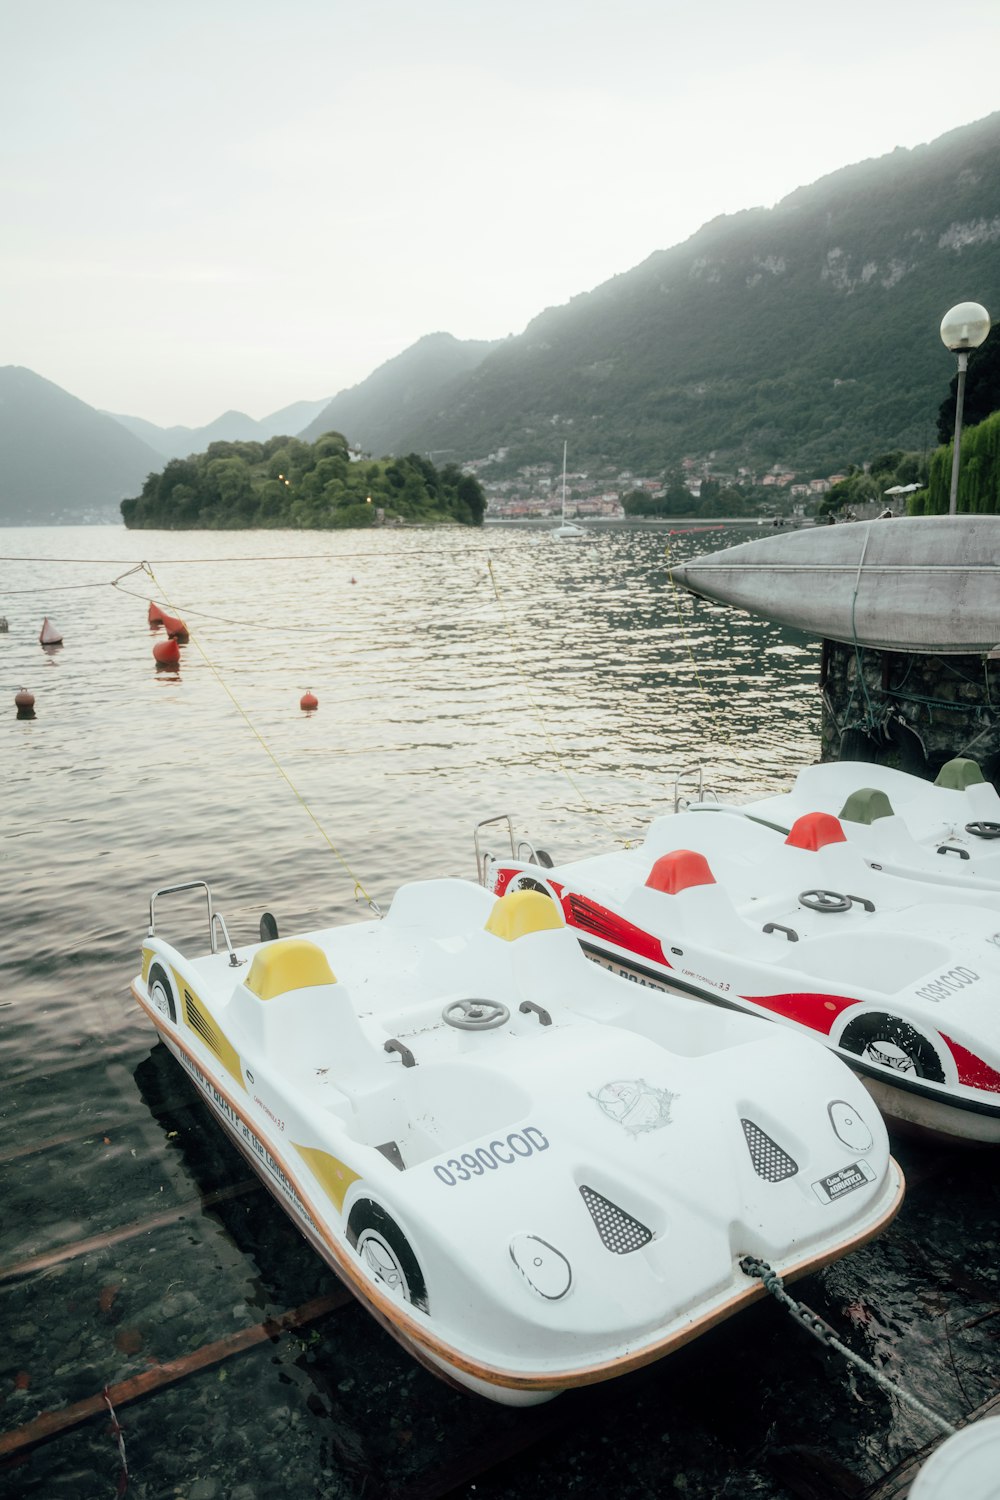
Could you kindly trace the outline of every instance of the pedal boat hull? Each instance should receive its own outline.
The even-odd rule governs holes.
[[[904,1186],[879,1117],[849,1073],[814,1044],[795,1039],[738,1017],[714,1018],[685,1001],[687,1056],[663,1047],[664,1012],[635,987],[589,964],[564,926],[499,937],[485,926],[503,903],[465,881],[404,886],[384,921],[322,931],[303,940],[330,961],[335,983],[278,992],[258,1005],[281,1010],[281,1050],[295,1026],[294,1006],[309,1019],[306,1066],[281,1068],[250,1033],[257,996],[246,993],[257,954],[301,942],[260,944],[221,953],[189,960],[155,934],[147,939],[132,994],[238,1149],[319,1255],[384,1328],[422,1364],[449,1382],[503,1404],[527,1405],[649,1365],[761,1297],[762,1285],[739,1269],[742,1255],[763,1253],[787,1280],[818,1269],[880,1234],[899,1209]],[[507,1114],[488,1129],[444,1129],[448,1100],[439,1099],[440,1150],[417,1149],[408,1130],[438,1088],[471,1066],[470,1110],[511,1068],[518,1078]],[[387,1038],[354,1072],[332,1084],[314,1023],[346,983],[368,1040]],[[436,1020],[451,996],[467,993],[474,977],[480,993],[504,995],[512,1019],[502,1028],[471,1037]],[[736,1127],[724,1141],[704,1141],[704,1119],[717,1114],[723,1099],[763,1120],[753,1144]],[[838,1139],[823,1108],[820,1138],[796,1116],[816,1107],[816,1087],[856,1122]],[[685,1201],[708,1159],[719,1172],[715,1205]],[[744,1080],[746,1063],[774,1067],[788,1098],[761,1080],[768,1106]],[[779,1157],[800,1157],[783,1178],[762,1176],[761,1157],[780,1137]],[[387,1158],[375,1114],[384,1106],[397,1122],[398,1161]],[[685,1282],[676,1307],[663,1298],[664,1271]],[[632,1131],[617,1116],[637,1110],[653,1114]],[[422,992],[411,1013],[397,999],[406,989]],[[359,1203],[369,1218],[360,1238],[353,1224]],[[619,1073],[640,1089],[623,1101]],[[443,908],[460,916],[434,925]],[[653,1087],[669,1078],[677,1093]],[[337,1043],[347,1053],[350,1025]],[[596,1101],[610,1088],[609,1109]]]

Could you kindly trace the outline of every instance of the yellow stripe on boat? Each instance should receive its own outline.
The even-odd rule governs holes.
[[[198,997],[189,987],[175,969],[174,978],[178,993],[182,996],[185,1020],[188,1025],[218,1059],[241,1088],[246,1089],[239,1055]]]
[[[295,1148],[322,1186],[324,1190],[339,1211],[343,1212],[343,1204],[347,1191],[353,1182],[360,1180],[360,1174],[355,1172],[331,1154],[317,1148],[295,1144]]]
[[[148,973],[153,957],[152,950],[147,947],[143,947],[141,957],[141,977],[144,984],[148,981]]]
[[[521,890],[510,892],[497,900],[486,924],[486,930],[507,941],[513,941],[528,933],[562,927],[564,922],[556,903],[548,896],[538,891]]]
[[[337,983],[324,951],[317,944],[305,939],[288,939],[270,943],[258,950],[253,959],[246,981],[246,987],[260,999],[266,1001],[293,990],[319,985]]]

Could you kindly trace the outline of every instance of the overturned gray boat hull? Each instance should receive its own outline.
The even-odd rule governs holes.
[[[696,595],[763,615],[770,620],[828,639],[881,649],[938,654],[984,653],[1000,643],[1000,515],[963,515],[902,518],[843,524],[772,535],[680,564],[670,570],[675,581]]]

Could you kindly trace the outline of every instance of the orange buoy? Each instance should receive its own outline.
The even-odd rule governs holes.
[[[315,710],[318,706],[318,699],[311,691],[307,691],[300,699],[300,709],[307,711]]]
[[[161,611],[161,621],[168,635],[183,642],[187,641],[189,637],[188,629],[184,621]]]
[[[22,719],[35,718],[34,710],[35,698],[27,689],[21,688],[15,695],[15,703],[17,710],[17,718]]]
[[[63,638],[58,629],[50,621],[47,616],[44,620],[39,636],[39,642],[44,646],[62,644]]]
[[[158,666],[176,666],[180,659],[180,650],[177,640],[169,637],[167,640],[157,643],[153,648],[153,656]]]
[[[149,605],[148,614],[148,623],[152,626],[163,624],[164,620],[164,614],[161,606],[151,601]]]

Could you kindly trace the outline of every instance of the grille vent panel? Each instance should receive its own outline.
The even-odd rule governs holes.
[[[216,1028],[189,991],[185,988],[184,993],[185,1010],[187,1022],[195,1032],[199,1034],[210,1050],[218,1056],[221,1056],[220,1038]]]
[[[569,896],[568,903],[573,924],[611,941],[618,941],[620,937],[620,927],[609,914],[600,907],[573,893]]]
[[[581,1185],[579,1190],[590,1213],[605,1248],[616,1254],[628,1254],[640,1249],[653,1239],[653,1232],[634,1217],[589,1186]]]
[[[744,1118],[741,1122],[753,1165],[758,1175],[767,1181],[778,1182],[793,1176],[799,1171],[798,1164],[770,1137],[755,1122]]]

